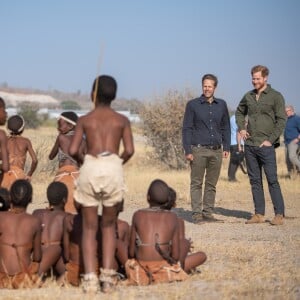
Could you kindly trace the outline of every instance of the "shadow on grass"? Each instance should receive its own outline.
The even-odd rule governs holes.
[[[233,217],[243,219],[248,219],[253,215],[249,212],[240,210],[236,210],[228,209],[220,207],[215,207],[214,212],[214,214],[221,215],[228,217]],[[193,223],[194,223],[192,216],[192,211],[181,208],[175,208],[171,210],[173,211],[181,218],[188,222]]]

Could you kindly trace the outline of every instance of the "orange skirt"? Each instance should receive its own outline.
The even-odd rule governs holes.
[[[40,278],[38,275],[39,263],[35,262],[32,262],[29,266],[27,272],[21,272],[17,274],[13,275],[8,275],[5,273],[0,272],[0,288],[16,289],[23,288],[31,288],[38,287],[40,284]]]
[[[16,166],[11,166],[8,172],[5,172],[3,175],[3,181],[2,179],[1,187],[5,188],[9,190],[14,182],[19,179],[25,179],[26,177],[25,171]]]
[[[73,165],[65,165],[67,166],[62,166],[56,173],[54,181],[58,181],[63,183],[67,186],[68,192],[68,197],[67,201],[65,205],[65,211],[74,214],[78,213],[74,205],[74,200],[73,195],[75,184],[75,180],[78,178],[79,174],[79,168]]]
[[[130,259],[126,261],[125,267],[127,278],[127,284],[132,285],[147,285],[161,283],[167,283],[177,281],[183,281],[189,277],[181,267],[179,263],[171,265],[165,260],[157,261],[139,261],[139,262],[135,259]]]

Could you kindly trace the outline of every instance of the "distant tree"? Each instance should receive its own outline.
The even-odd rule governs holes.
[[[22,115],[23,119],[24,117],[25,123],[27,128],[37,128],[42,124],[42,120],[40,119],[38,115],[39,105],[36,103],[26,102],[22,102],[24,103],[21,103],[18,109],[18,114]]]
[[[65,110],[80,110],[81,108],[81,107],[77,102],[70,100],[66,101],[62,101],[61,104],[61,108]]]

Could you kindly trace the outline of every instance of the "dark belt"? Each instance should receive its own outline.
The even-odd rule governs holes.
[[[197,147],[201,148],[200,147],[212,150],[217,150],[221,148],[221,145],[204,145],[198,144],[193,146]]]

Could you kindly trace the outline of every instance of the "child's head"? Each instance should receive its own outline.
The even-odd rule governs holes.
[[[71,111],[66,111],[61,114],[58,119],[58,130],[63,134],[68,132],[73,129],[76,125],[78,118],[77,114],[75,112]]]
[[[167,204],[165,205],[164,206],[165,209],[170,210],[176,206],[176,192],[173,188],[169,187],[169,196]]]
[[[25,123],[25,122],[22,116],[20,115],[14,115],[10,117],[9,118],[7,122],[7,127],[10,132],[10,134],[15,135],[20,135],[24,131]]]
[[[163,208],[168,202],[169,200],[169,188],[167,184],[163,181],[159,179],[156,179],[150,184],[147,195],[148,203],[149,201],[150,206],[159,206]]]
[[[5,188],[0,188],[0,211],[8,211],[10,207],[10,195],[9,191]]]
[[[61,182],[54,182],[50,183],[47,189],[47,198],[50,205],[50,207],[59,206],[64,206],[68,196],[68,190],[65,184]]]
[[[92,87],[92,91],[91,95],[92,101],[105,104],[109,104],[115,99],[117,90],[117,84],[116,80],[112,77],[107,75],[101,75],[95,79]]]
[[[5,102],[0,96],[0,125],[4,125],[6,121],[7,117],[7,114],[5,108],[6,104],[5,106]]]
[[[13,206],[22,207],[26,208],[28,205],[32,200],[32,186],[29,181],[23,179],[19,179],[14,182],[11,187],[10,192],[11,202]]]

